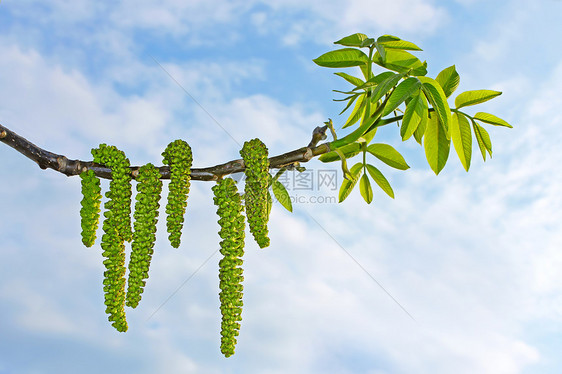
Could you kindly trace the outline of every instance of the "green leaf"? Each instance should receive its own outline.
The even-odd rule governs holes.
[[[494,98],[502,94],[502,92],[490,90],[473,90],[471,91],[467,91],[460,94],[456,97],[455,101],[455,105],[457,109],[467,106],[473,105],[485,102]]]
[[[355,86],[360,86],[364,84],[365,82],[361,79],[343,72],[338,72],[333,74],[341,77],[347,81]]]
[[[400,132],[403,141],[409,139],[416,130],[422,119],[425,113],[425,118],[427,118],[428,105],[425,96],[418,91],[418,92],[412,96],[411,100],[408,103],[405,110],[401,127]]]
[[[398,37],[392,35],[388,35],[386,34],[377,38],[377,42],[379,43],[383,43],[400,41],[401,39]]]
[[[486,161],[486,153],[487,151],[483,141],[480,133],[476,127],[474,127],[476,124],[473,122],[474,131],[475,135],[476,140],[477,138],[477,143],[479,147],[483,160]]]
[[[313,60],[317,65],[324,67],[335,68],[350,67],[363,65],[368,63],[368,56],[363,52],[357,49],[351,48],[345,48],[337,50],[331,51],[324,54]]]
[[[405,170],[409,168],[409,166],[406,162],[401,154],[395,149],[391,146],[387,144],[379,143],[375,143],[367,146],[367,151],[376,157],[383,162],[392,167],[401,170]]]
[[[455,150],[465,170],[468,172],[471,163],[472,145],[472,136],[469,121],[463,114],[454,113],[451,122],[451,136]]]
[[[421,83],[419,79],[414,77],[410,77],[401,82],[394,90],[391,95],[383,111],[382,116],[383,117],[387,115],[393,111],[401,104],[407,99],[411,97],[421,87]]]
[[[351,95],[351,96],[346,98],[343,100],[333,100],[336,101],[345,101],[347,100],[348,102],[342,111],[339,113],[340,115],[344,113],[355,101],[358,97],[364,95],[362,94],[354,94],[356,95]]]
[[[490,156],[491,158],[492,156],[492,146],[491,139],[486,129],[481,126],[477,125],[479,128],[480,133],[485,146]]]
[[[339,193],[339,203],[343,202],[349,195],[355,186],[359,178],[358,177],[363,167],[363,163],[356,163],[350,170],[351,175],[355,178],[352,180],[344,179],[340,188]]]
[[[363,174],[360,181],[360,192],[365,201],[369,204],[372,202],[373,198],[373,194],[369,179],[368,178],[366,174]]]
[[[380,84],[387,79],[392,76],[397,75],[393,72],[387,72],[389,71],[378,74],[367,81],[362,85],[355,88],[352,90],[355,91],[360,90],[379,85]]]
[[[448,139],[450,135],[449,130],[449,123],[451,116],[451,112],[444,92],[438,82],[431,78],[427,77],[418,77],[422,83],[422,89],[430,103],[437,113],[439,119],[439,123],[443,126],[444,133],[447,135]]]
[[[390,35],[383,35],[377,39],[377,43],[383,45],[387,48],[406,50],[415,50],[420,51],[423,50],[413,43],[399,39],[401,38]]]
[[[367,35],[360,33],[357,33],[350,35],[339,40],[333,43],[335,44],[339,44],[344,46],[355,47],[361,47],[363,43],[366,39],[368,39]]]
[[[422,64],[413,68],[412,69],[409,73],[409,75],[416,76],[425,76],[427,73],[427,63],[425,60]]]
[[[427,128],[424,135],[424,141],[423,141],[425,150],[426,158],[432,170],[438,175],[445,165],[448,158],[450,146],[450,141],[444,131],[443,126],[439,124],[440,121],[437,115],[432,115],[427,124]]]
[[[380,171],[375,167],[373,165],[367,164],[366,166],[367,170],[373,179],[384,192],[392,198],[394,198],[394,193],[392,188],[389,182],[388,181]]]
[[[354,100],[359,94],[352,92],[336,90],[331,90],[335,92],[350,95],[346,97],[341,99],[333,99],[333,101],[339,102],[351,100]]]
[[[368,64],[363,64],[365,65],[360,65],[359,67],[362,73],[366,80],[372,78],[373,74],[371,70],[370,69],[370,65]]]
[[[426,65],[420,61],[417,57],[405,51],[396,49],[385,50],[385,60],[378,51],[373,57],[373,62],[385,68],[401,73],[408,73],[415,76],[422,76],[427,74]]]
[[[507,127],[512,128],[512,126],[504,120],[495,116],[491,114],[482,112],[478,112],[473,118],[480,121],[493,125],[498,126],[503,126]]]
[[[383,45],[377,42],[375,42],[375,47],[378,53],[381,57],[381,60],[384,62],[386,62],[386,51]]]
[[[355,124],[363,115],[364,110],[365,106],[365,98],[366,94],[362,94],[359,99],[356,103],[354,108],[352,112],[346,121],[342,128],[346,128]]]
[[[486,153],[487,151],[492,158],[492,147],[491,140],[487,131],[483,127],[479,125],[473,120],[473,127],[475,135],[484,161],[486,161]]]
[[[345,158],[349,158],[353,157],[358,154],[361,150],[361,143],[352,143],[344,146],[338,149],[344,154]],[[319,160],[326,163],[340,160],[340,156],[334,151],[323,154],[319,158]]]
[[[363,48],[365,47],[369,47],[376,41],[372,38],[368,38],[364,40],[363,41],[359,47]]]
[[[414,137],[417,142],[421,145],[422,145],[422,139],[424,135],[427,128],[427,124],[429,120],[429,114],[428,110],[425,110],[422,114],[422,118],[417,128],[414,133]],[[427,106],[427,100],[425,97],[425,95],[421,95],[423,99],[426,106]]]
[[[272,189],[274,194],[276,198],[281,204],[284,208],[291,212],[293,211],[291,199],[289,194],[285,187],[282,183],[277,180],[275,180],[272,185]]]
[[[387,78],[378,85],[376,87],[372,93],[371,100],[372,102],[376,102],[379,100],[393,88],[403,76],[403,74],[394,74]]]
[[[460,77],[456,70],[455,65],[453,65],[441,71],[436,78],[436,80],[442,88],[447,98],[451,96],[451,94],[455,91],[458,86],[460,82]]]
[[[385,48],[389,49],[393,49],[408,50],[422,51],[422,49],[413,43],[408,41],[402,40],[395,40],[397,41],[379,42],[379,43],[383,44]]]

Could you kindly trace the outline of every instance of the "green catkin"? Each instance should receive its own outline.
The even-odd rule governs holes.
[[[105,204],[102,241],[101,245],[103,252],[105,269],[103,282],[105,297],[106,312],[109,316],[108,319],[118,331],[125,332],[128,328],[124,312],[125,298],[126,271],[125,264],[125,250],[124,241],[131,241],[132,237],[131,222],[131,177],[129,168],[130,164],[124,153],[115,147],[102,144],[96,149],[92,149],[92,154],[96,163],[103,164],[112,169],[112,178],[109,191],[105,194],[108,200]]]
[[[88,170],[80,174],[81,182],[81,190],[83,197],[81,204],[82,207],[80,211],[82,232],[81,230],[82,242],[87,247],[91,247],[95,243],[96,233],[98,227],[101,201],[101,192],[100,181],[92,170]]]
[[[115,224],[120,237],[125,241],[130,242],[132,239],[131,216],[131,197],[132,193],[131,188],[130,162],[126,157],[124,153],[113,146],[108,146],[105,144],[101,144],[98,149],[93,149],[92,154],[94,157],[94,162],[102,164],[110,168],[112,172],[112,179],[110,183],[109,191],[106,194],[106,198],[112,199],[106,203],[105,207],[112,211],[112,218]]]
[[[242,303],[243,288],[242,284],[243,280],[242,257],[244,253],[245,221],[242,213],[244,209],[241,196],[238,192],[234,180],[229,177],[218,181],[212,189],[214,193],[214,203],[217,207],[218,222],[221,228],[218,234],[221,238],[220,251],[223,256],[219,263],[220,310],[222,315],[221,328],[221,351],[227,358],[234,354],[237,337],[239,333],[243,302]]]
[[[139,169],[137,180],[137,191],[135,209],[133,216],[135,219],[131,254],[129,264],[129,270],[128,285],[126,297],[126,305],[133,308],[137,307],[141,299],[147,279],[155,241],[156,239],[156,225],[158,220],[159,210],[159,201],[162,188],[162,183],[158,169],[153,165],[149,163]]]
[[[169,234],[169,240],[172,247],[178,248],[180,244],[181,231],[183,227],[185,211],[186,209],[191,177],[190,173],[192,162],[192,152],[190,146],[184,141],[179,139],[170,143],[162,154],[164,158],[163,163],[170,166],[171,177],[170,178],[168,198],[166,207],[167,219],[167,230]]]
[[[244,161],[245,167],[245,176],[246,176],[244,197],[247,217],[250,230],[255,240],[262,249],[269,246],[270,240],[268,236],[268,230],[267,226],[268,216],[268,194],[269,170],[268,149],[258,138],[245,142],[240,153]]]

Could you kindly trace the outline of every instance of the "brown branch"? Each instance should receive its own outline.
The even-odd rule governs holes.
[[[38,164],[40,168],[45,169],[49,168],[69,176],[75,176],[88,169],[93,170],[99,178],[111,179],[111,169],[104,166],[90,161],[72,160],[63,155],[56,154],[43,149],[0,124],[0,141],[13,148]],[[312,139],[308,146],[297,149],[277,156],[270,157],[270,168],[275,169],[307,162],[315,157],[330,151],[329,143],[317,144],[320,140],[325,139],[326,126],[318,127],[314,130]],[[214,181],[225,175],[244,171],[245,167],[242,159],[236,159],[223,164],[202,168],[191,168],[191,180]],[[170,171],[168,166],[159,166],[161,179],[170,179]],[[133,178],[137,177],[139,166],[130,167]]]

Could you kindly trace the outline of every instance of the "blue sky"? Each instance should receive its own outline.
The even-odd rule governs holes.
[[[403,152],[412,169],[402,172],[380,166],[394,187],[395,200],[376,190],[373,204],[366,206],[356,190],[344,204],[310,203],[309,196],[332,197],[338,194],[326,186],[314,192],[291,190],[309,203],[296,203],[292,214],[275,205],[270,220],[271,247],[261,251],[249,239],[246,244],[243,324],[235,356],[225,360],[220,353],[218,286],[218,227],[209,182],[193,182],[182,246],[177,250],[169,246],[161,223],[150,276],[140,307],[128,311],[129,332],[118,334],[105,319],[102,288],[103,265],[99,244],[89,249],[81,246],[79,216],[80,180],[42,169],[7,146],[0,146],[1,243],[0,248],[0,373],[94,373],[103,372],[170,373],[559,373],[562,330],[562,236],[559,227],[562,220],[561,125],[562,52],[559,47],[561,1],[367,1],[146,1],[98,2],[86,1],[1,1],[0,7],[0,122],[40,146],[75,159],[90,159],[90,149],[103,142],[123,148],[133,164],[160,163],[163,148],[178,137],[191,143],[197,167],[215,165],[238,157],[239,144],[259,136],[275,155],[308,144],[312,129],[330,117],[340,126],[344,121],[332,89],[346,89],[345,83],[310,60],[333,48],[332,42],[351,33],[395,34],[424,48],[419,57],[428,61],[430,77],[454,63],[461,76],[459,91],[487,88],[505,92],[502,96],[475,109],[492,112],[513,124],[515,129],[490,128],[495,157],[484,164],[475,152],[470,173],[465,173],[453,151],[443,172],[436,178],[425,161],[423,150],[413,142],[401,142],[396,129],[388,128],[376,135]],[[331,169],[341,173],[338,166],[313,161],[306,165],[312,173]],[[410,318],[348,253],[415,318]]]

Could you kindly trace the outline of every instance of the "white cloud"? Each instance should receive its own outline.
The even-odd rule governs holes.
[[[106,33],[112,34],[116,32],[133,39],[132,31],[136,30],[147,31],[156,37],[170,36],[181,39],[183,44],[188,43],[204,45],[237,41],[245,25],[253,24],[260,33],[271,32],[277,35],[287,44],[292,45],[303,42],[328,43],[352,32],[383,33],[400,32],[419,35],[421,29],[424,35],[430,35],[446,21],[447,15],[445,8],[424,0],[387,2],[383,1],[353,0],[345,3],[334,1],[315,1],[302,2],[292,0],[258,1],[205,1],[193,0],[189,1],[167,0],[157,4],[147,1],[127,1],[111,5],[78,0],[70,4],[59,0],[38,8],[33,2],[9,5],[8,11],[18,18],[30,17],[44,25],[54,25],[56,32],[62,32],[63,27],[91,24],[103,29],[95,33],[79,31],[85,41],[91,41]],[[98,48],[106,48],[108,43],[97,43]]]
[[[405,33],[409,35],[415,31],[418,35],[421,29],[424,35],[430,35],[447,20],[447,14],[444,8],[436,6],[427,1],[396,1],[392,2],[378,1],[356,0],[345,2],[327,1],[315,1],[301,2],[290,0],[280,0],[267,3],[275,11],[268,15],[270,27],[275,29],[277,24],[282,24],[283,32],[283,40],[286,44],[293,45],[310,40],[312,35],[315,41],[329,43],[348,34],[359,32],[375,35],[380,34]],[[289,18],[293,13],[299,16],[293,16],[288,28],[286,20],[276,22],[276,16],[278,12],[285,13]],[[260,28],[263,29],[265,15],[260,14],[259,21]]]

